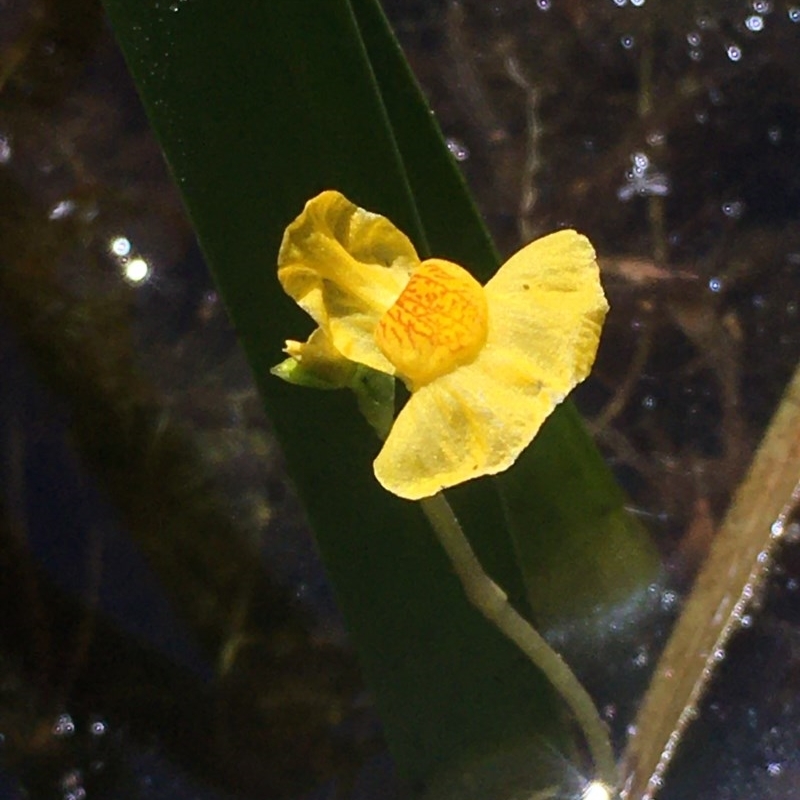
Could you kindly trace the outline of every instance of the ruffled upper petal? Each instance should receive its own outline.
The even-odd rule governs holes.
[[[336,191],[325,191],[308,202],[299,217],[286,229],[278,256],[278,277],[285,291],[309,313],[330,338],[333,345],[344,357],[392,375],[395,369],[377,347],[374,334],[378,321],[397,299],[408,281],[411,270],[420,262],[409,239],[386,218],[359,208]]]

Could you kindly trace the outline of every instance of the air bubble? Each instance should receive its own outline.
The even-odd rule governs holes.
[[[691,31],[686,37],[688,44],[693,47],[698,47],[701,42],[701,37],[700,33],[696,31]]]
[[[54,736],[59,737],[72,736],[75,731],[75,725],[72,717],[68,714],[63,714],[58,716],[52,728],[52,732]]]
[[[742,57],[742,50],[738,45],[734,44],[729,44],[726,48],[726,52],[729,59],[734,62],[738,62]]]
[[[727,201],[722,204],[721,208],[724,215],[732,219],[738,219],[741,217],[744,210],[744,202],[736,200],[734,201]]]
[[[719,293],[723,287],[723,282],[720,278],[716,277],[711,277],[708,282],[708,286],[710,290],[715,293]]]
[[[625,35],[621,37],[620,42],[625,49],[632,49],[635,43],[634,37],[630,35]]]
[[[446,140],[446,146],[455,159],[460,162],[466,161],[470,155],[468,148],[459,140],[449,136]]]
[[[675,607],[678,598],[676,592],[669,590],[662,592],[661,599],[661,606],[662,610],[667,611]]]
[[[796,23],[800,23],[800,7],[793,6],[788,8],[787,14],[791,22]]]
[[[770,0],[754,0],[752,7],[755,12],[759,14],[767,14],[771,12],[772,8],[772,4]]]
[[[131,253],[132,247],[130,240],[123,236],[119,236],[114,238],[110,241],[109,248],[113,254],[119,257],[123,257],[127,256]]]
[[[551,0],[537,0],[537,6],[540,10],[545,11],[549,10],[551,7]]]
[[[63,219],[71,215],[76,210],[76,205],[74,201],[69,199],[65,199],[55,204],[48,214],[48,218],[51,220],[58,220]]]
[[[764,26],[764,22],[763,17],[756,15],[752,15],[747,17],[745,21],[745,27],[752,32],[759,32],[763,30]]]
[[[768,139],[771,144],[777,145],[781,141],[782,137],[782,131],[780,127],[776,126],[773,126],[768,129],[767,134]]]

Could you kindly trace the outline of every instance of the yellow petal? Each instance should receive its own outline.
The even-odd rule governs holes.
[[[527,245],[510,258],[485,287],[491,318],[489,343],[504,350],[507,357],[527,361],[537,379],[562,398],[587,376],[594,361],[608,305],[601,285],[594,250],[589,240],[570,229],[546,236]]]
[[[338,192],[326,191],[309,201],[300,215],[285,231],[278,258],[278,277],[285,291],[309,313],[330,338],[333,345],[344,357],[390,374],[394,374],[394,368],[377,347],[374,337],[375,328],[381,317],[396,300],[408,281],[411,270],[420,262],[410,240],[387,219],[357,207]]]
[[[488,309],[483,287],[461,266],[439,259],[430,259],[421,263],[414,271],[408,283],[395,303],[382,318],[375,332],[376,341],[381,351],[415,390],[454,369],[473,360],[485,343],[488,330]]]
[[[533,437],[543,421],[556,405],[556,398],[516,364],[506,365],[502,359],[486,358],[486,348],[474,362],[434,381],[413,394],[398,416],[384,445],[373,464],[376,477],[387,490],[407,499],[416,500],[471,479],[499,472],[509,467]],[[499,380],[495,370],[509,367],[513,381]]]

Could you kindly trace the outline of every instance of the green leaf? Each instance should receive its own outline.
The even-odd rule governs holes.
[[[497,478],[507,515],[508,526],[515,543],[529,601],[537,623],[572,653],[591,650],[603,639],[624,633],[652,611],[648,587],[658,576],[661,560],[646,530],[624,509],[625,497],[588,438],[574,406],[568,404],[546,422],[536,439],[510,470]]]

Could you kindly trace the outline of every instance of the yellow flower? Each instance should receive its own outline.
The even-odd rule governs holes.
[[[608,306],[600,282],[594,251],[588,239],[569,229],[535,240],[512,256],[483,288],[463,267],[441,259],[420,260],[408,238],[383,217],[357,207],[338,192],[326,191],[309,201],[300,216],[286,229],[278,258],[278,277],[284,289],[319,325],[311,340],[326,339],[326,351],[404,380],[412,395],[397,417],[374,464],[375,475],[386,489],[407,499],[419,499],[473,478],[506,470],[531,441],[548,415],[591,370]],[[301,353],[303,345],[292,344]]]

